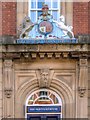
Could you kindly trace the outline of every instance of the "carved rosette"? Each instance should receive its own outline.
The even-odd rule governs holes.
[[[88,70],[87,72],[88,68],[87,70],[88,66],[88,64],[87,59],[80,59],[79,64],[79,84],[78,89],[80,97],[84,97],[87,87],[87,78],[88,80],[87,76]]]
[[[49,69],[50,68],[44,68],[42,69],[38,69],[36,72],[39,85],[40,88],[49,88],[50,86],[50,85],[54,71]]]

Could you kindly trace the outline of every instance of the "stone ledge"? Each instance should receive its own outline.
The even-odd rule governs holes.
[[[45,45],[40,44],[34,45],[36,44],[30,45],[31,44],[25,45],[23,45],[19,44],[21,45],[15,44],[17,45],[1,45],[0,48],[0,52],[3,53],[4,52],[9,53],[13,53],[13,52],[17,53],[18,52],[19,53],[20,52],[24,53],[23,52],[27,53],[28,52],[68,52],[69,51],[70,52],[72,51],[77,52],[81,52],[79,51],[84,52],[86,52],[84,51],[88,52],[88,45],[86,44],[80,45],[82,44],[74,44],[76,45],[72,44],[66,44],[68,45],[64,44],[43,44]]]

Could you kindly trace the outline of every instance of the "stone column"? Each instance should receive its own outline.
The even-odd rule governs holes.
[[[8,118],[13,118],[14,116],[14,87],[13,72],[13,65],[12,60],[6,60],[4,61],[3,70],[3,79],[4,77],[3,82],[4,82],[3,85],[4,94],[3,103],[4,107],[3,108],[3,117]]]
[[[88,63],[86,57],[85,59],[81,58],[79,61],[79,75],[78,79],[79,77],[78,84],[78,90],[77,93],[78,91],[77,98],[77,118],[88,118]]]

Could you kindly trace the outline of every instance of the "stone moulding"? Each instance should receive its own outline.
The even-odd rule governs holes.
[[[2,55],[0,56],[1,60],[2,58],[4,59],[9,58],[7,59],[12,59],[16,58],[20,59],[22,57],[27,59],[30,58],[37,58],[37,56],[41,58],[45,58],[43,57],[47,56],[47,58],[53,58],[51,57],[59,58],[63,58],[61,57],[68,58],[66,57],[71,58],[87,57],[89,57],[88,46],[87,44],[19,44],[13,45],[15,44],[10,45],[11,44],[7,45],[2,45],[1,48],[1,53]]]

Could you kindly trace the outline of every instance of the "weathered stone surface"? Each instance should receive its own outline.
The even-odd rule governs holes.
[[[87,78],[86,72],[85,72],[87,67],[88,70],[88,64],[87,66],[88,60],[88,45],[86,44],[83,45],[79,44],[65,44],[52,44],[54,45],[49,44],[41,45],[42,44],[32,45],[26,45],[11,44],[6,45],[2,45],[2,49],[3,69],[3,75],[2,73],[3,79],[3,89],[4,93],[3,94],[3,98],[4,108],[5,110],[3,114],[6,117],[17,117],[15,118],[25,117],[23,113],[23,109],[22,106],[25,105],[26,98],[36,90],[41,89],[44,87],[46,89],[50,89],[56,92],[60,96],[61,96],[63,103],[63,116],[65,117],[69,117],[74,118],[76,114],[76,116],[82,118],[87,117],[89,106],[87,110],[88,103],[87,105],[88,98],[87,94],[88,90],[87,87],[88,83],[85,84],[85,89],[85,93],[83,97],[80,97],[78,89],[78,85],[81,85],[80,87],[82,88],[82,80],[84,81],[83,83],[85,83],[84,78]],[[8,86],[10,86],[7,88],[5,87],[7,82],[9,82]],[[12,107],[12,109],[9,109],[10,104]],[[5,104],[8,104],[7,108],[6,109]],[[83,110],[83,106],[85,110],[84,112]],[[82,78],[83,74],[85,76]],[[79,80],[81,81],[79,84]],[[79,61],[80,58],[80,63]]]

